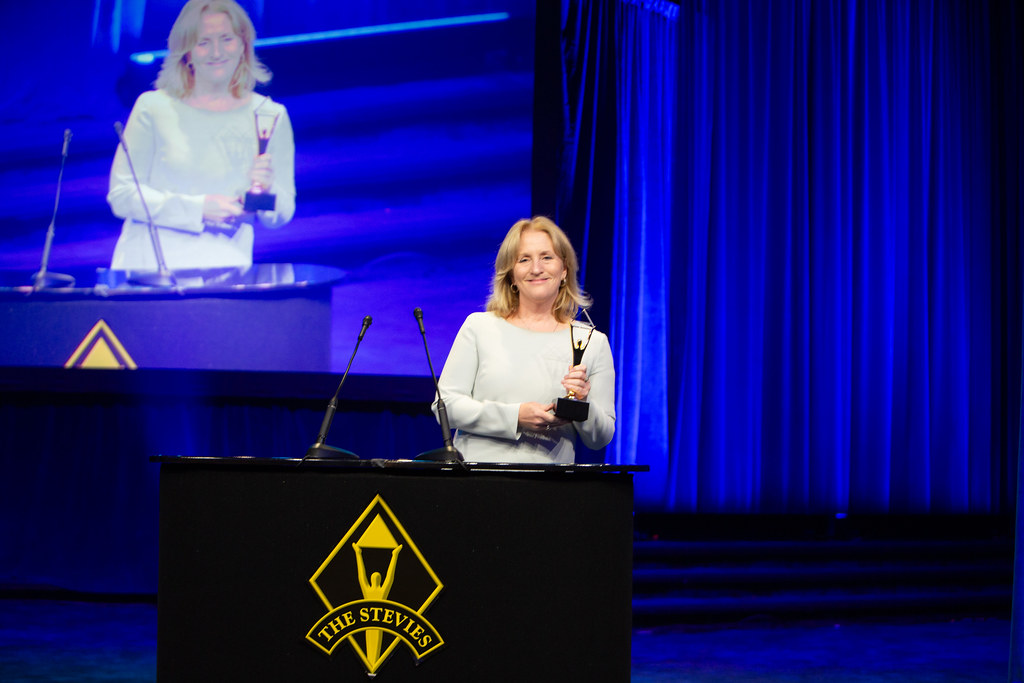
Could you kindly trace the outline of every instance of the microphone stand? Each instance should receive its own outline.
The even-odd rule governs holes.
[[[68,152],[69,144],[72,134],[70,129],[65,128],[60,168],[57,183],[54,210],[46,233],[43,252],[39,271],[33,275],[33,291],[51,287],[73,287],[75,282],[74,276],[47,272],[51,249],[55,231],[55,221],[58,209],[63,172]]]
[[[113,124],[122,147],[142,205],[146,214],[149,234],[158,267],[157,273],[149,272],[132,273],[130,280],[133,284],[147,286],[168,288],[177,285],[174,277],[166,265],[158,233],[147,205],[123,135],[123,125],[118,121]]]
[[[342,378],[333,396],[330,400],[315,443],[311,445],[302,459],[303,463],[306,459],[320,460],[359,460],[359,456],[350,451],[324,444],[337,408],[337,400],[362,339],[372,322],[372,317],[368,315],[363,318],[363,325],[358,337],[354,349]]]
[[[431,362],[423,321],[423,311],[417,307],[413,312],[418,324],[423,340],[429,367],[437,396],[438,414],[444,445],[443,447],[424,452],[416,456],[414,460],[423,460],[439,462],[464,462],[463,456],[453,445],[446,407],[440,392],[437,378]]]

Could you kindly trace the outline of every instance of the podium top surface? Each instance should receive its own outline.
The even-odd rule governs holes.
[[[0,299],[24,299],[29,297],[47,300],[161,298],[245,296],[254,294],[289,293],[334,285],[344,278],[345,272],[336,267],[313,264],[287,263],[262,263],[243,268],[224,268],[181,270],[172,271],[177,285],[170,287],[148,286],[134,283],[133,276],[145,274],[101,268],[94,270],[95,284],[84,284],[93,274],[75,273],[76,282],[70,286],[55,286],[36,289],[32,285],[32,275],[22,272],[0,272]]]
[[[222,466],[243,468],[258,467],[280,469],[311,469],[404,472],[440,472],[444,471],[494,473],[568,473],[616,474],[648,472],[649,465],[623,465],[588,463],[552,464],[453,462],[441,462],[398,459],[360,459],[356,460],[330,459],[272,458],[240,457],[204,457],[159,455],[150,457],[151,462],[163,464],[194,466]]]

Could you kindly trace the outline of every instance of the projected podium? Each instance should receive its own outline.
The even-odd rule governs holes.
[[[298,371],[323,372],[330,369],[331,287],[343,277],[339,268],[300,264],[260,264],[244,269],[218,269],[202,271],[175,271],[179,286],[172,289],[131,286],[124,272],[102,270],[95,286],[37,290],[11,282],[30,282],[28,274],[4,274],[0,291],[0,338],[4,339],[5,366],[100,367]]]
[[[646,467],[453,465],[426,462],[369,460],[339,463],[268,459],[156,457],[160,464],[160,549],[157,669],[159,680],[362,681],[371,673],[389,681],[629,681],[630,669],[633,473]]]

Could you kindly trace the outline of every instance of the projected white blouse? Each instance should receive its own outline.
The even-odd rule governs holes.
[[[143,93],[136,101],[123,132],[148,208],[157,227],[166,263],[171,270],[222,267],[244,267],[252,264],[254,232],[250,213],[233,235],[204,224],[202,213],[205,194],[242,196],[249,187],[248,173],[258,150],[253,110],[275,108],[280,114],[268,147],[275,179],[271,191],[277,195],[275,211],[257,213],[259,222],[272,229],[291,221],[295,208],[293,130],[285,107],[253,92],[249,104],[230,111],[218,112],[194,108],[160,90]],[[107,200],[115,216],[125,219],[111,262],[112,269],[155,270],[157,264],[148,230],[147,218],[122,148],[118,146],[111,169]]]

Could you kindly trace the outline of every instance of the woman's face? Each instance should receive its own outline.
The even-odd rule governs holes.
[[[516,262],[513,269],[513,280],[519,290],[520,301],[527,300],[532,302],[553,305],[559,291],[561,283],[567,272],[562,259],[557,255],[551,239],[547,233],[542,231],[527,229],[522,232]]]
[[[204,90],[229,86],[235,71],[241,59],[244,47],[242,39],[235,33],[227,14],[220,12],[202,14],[196,45],[190,53],[197,89]]]

